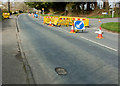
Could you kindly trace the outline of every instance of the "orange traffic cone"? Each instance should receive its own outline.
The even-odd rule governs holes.
[[[34,14],[33,17],[34,19]]]
[[[40,17],[41,19],[41,16]]]
[[[72,30],[68,33],[75,33],[74,28],[74,24],[73,22],[71,29]]]
[[[45,24],[45,21],[43,21],[43,24]]]
[[[100,22],[101,22],[100,18],[99,21]]]
[[[103,38],[102,33],[104,31],[101,30],[101,26],[100,29],[98,33],[98,37],[95,38],[103,39],[104,37]]]
[[[50,22],[49,26],[52,26],[51,19]]]

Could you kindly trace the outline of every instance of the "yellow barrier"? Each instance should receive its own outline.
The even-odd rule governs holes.
[[[79,20],[84,22],[85,27],[88,26],[89,26],[89,19],[86,18],[74,17],[60,16],[61,17],[55,16],[45,16],[44,19],[44,23],[49,24],[51,19],[51,23],[54,25],[58,25],[59,26],[64,25],[68,26],[69,25],[73,25],[71,24],[75,22],[73,21],[79,21]]]
[[[57,17],[54,17],[53,25],[57,25],[58,23],[59,17],[55,16]]]
[[[55,25],[56,25],[57,21],[55,20],[58,20],[59,17],[57,16],[44,16],[44,19],[43,20],[45,24],[49,24],[51,19],[51,23]]]
[[[46,16],[44,16],[43,21],[44,25],[46,22],[46,18],[47,20]]]
[[[46,22],[44,23],[49,24],[50,21],[49,16],[46,16]]]
[[[61,17],[56,17],[54,20],[53,24],[55,25],[62,26],[60,25],[64,25],[68,26],[69,24],[70,18],[69,18],[65,16],[59,16]]]
[[[71,25],[73,24],[71,22],[74,21],[79,21],[79,20],[84,22],[85,27],[88,27],[89,25],[89,19],[85,18],[77,17],[71,17],[70,26]]]
[[[2,14],[3,18],[9,18],[10,14],[11,13],[4,13]]]

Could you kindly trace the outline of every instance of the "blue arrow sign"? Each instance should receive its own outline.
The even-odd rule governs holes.
[[[35,15],[33,16],[37,18],[38,16],[38,14],[33,14]]]
[[[83,21],[75,21],[74,24],[76,29],[84,29],[84,25]]]

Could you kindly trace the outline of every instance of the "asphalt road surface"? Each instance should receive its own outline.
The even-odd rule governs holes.
[[[34,18],[34,19],[30,16],[27,15],[29,14],[23,14],[18,17],[18,25],[20,32],[20,36],[24,52],[32,71],[36,84],[117,84],[118,82],[118,57],[117,42],[118,44],[117,38],[117,34],[109,32],[105,32],[104,39],[96,39],[97,34],[94,33],[95,30],[98,30],[97,27],[87,29],[84,33],[78,32],[80,33],[73,34],[69,33],[70,29],[70,27],[50,27],[46,25],[42,24],[42,20],[39,17],[39,20]],[[66,75],[58,75],[54,69],[58,67],[61,67],[66,69],[67,73]]]

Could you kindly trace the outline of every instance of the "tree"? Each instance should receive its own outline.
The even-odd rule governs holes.
[[[109,5],[108,0],[105,0],[103,4],[103,9],[107,9],[105,10],[109,9]]]
[[[92,8],[89,6],[93,3],[91,2],[87,2],[87,11],[92,11]]]
[[[66,6],[65,2],[58,2],[60,3],[54,2],[25,2],[25,4],[26,4],[33,8],[40,9],[44,8],[45,10],[51,12],[59,10],[60,12],[60,10],[64,10],[65,8],[65,4]]]

